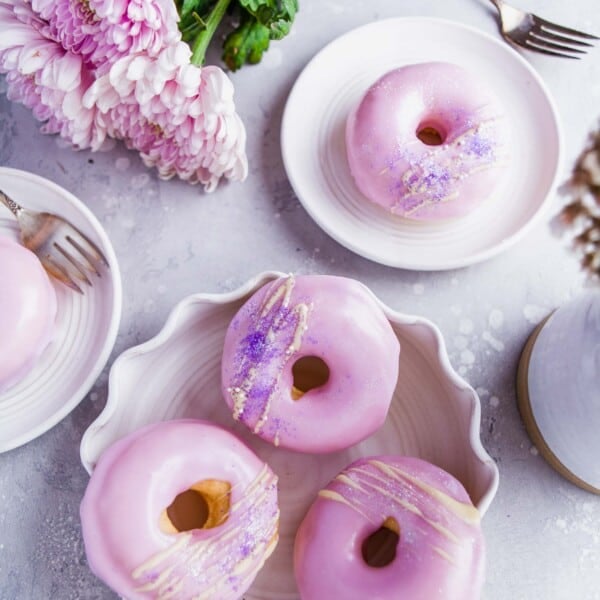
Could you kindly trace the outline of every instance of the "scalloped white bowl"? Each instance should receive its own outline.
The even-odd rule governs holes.
[[[387,420],[379,431],[364,441],[346,450],[326,455],[308,455],[273,447],[252,434],[242,425],[235,422],[221,396],[220,369],[223,342],[228,325],[239,308],[260,286],[283,274],[269,271],[257,276],[238,289],[228,294],[196,294],[185,299],[175,307],[162,330],[156,337],[123,353],[115,362],[110,373],[108,399],[104,410],[83,435],[80,458],[90,473],[102,452],[115,441],[146,424],[182,417],[208,419],[235,432],[278,473],[281,514],[279,545],[245,596],[246,600],[289,600],[298,598],[292,567],[292,552],[295,533],[303,516],[319,490],[345,466],[360,456],[395,453],[421,457],[447,470],[461,481],[483,515],[498,489],[498,469],[479,441],[480,403],[475,392],[451,367],[442,337],[437,327],[427,320],[398,313],[381,304],[401,344],[399,379]]]

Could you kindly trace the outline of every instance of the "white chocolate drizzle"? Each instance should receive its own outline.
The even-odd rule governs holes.
[[[346,505],[366,518],[375,526],[380,525],[384,519],[393,516],[399,519],[393,508],[393,504],[417,516],[442,537],[433,538],[429,541],[433,551],[452,564],[456,564],[449,549],[438,544],[446,540],[442,545],[461,545],[465,532],[464,527],[477,527],[480,520],[479,511],[472,504],[457,500],[443,491],[419,479],[404,470],[376,459],[372,459],[351,468],[339,474],[328,488],[319,492],[319,497]],[[424,494],[435,502],[421,508],[417,501],[420,494]],[[449,519],[448,514],[454,517]]]
[[[272,348],[276,348],[278,341],[286,343],[279,353],[250,365],[252,359],[245,355],[240,359],[237,373],[232,379],[238,383],[228,388],[233,402],[233,416],[235,420],[242,420],[257,434],[263,431],[269,420],[272,401],[278,387],[285,364],[301,347],[303,337],[308,328],[308,321],[311,305],[304,303],[299,303],[290,308],[292,292],[295,285],[295,277],[291,274],[272,285],[274,289],[263,301],[258,313],[256,324],[257,330],[266,324],[265,340]],[[262,386],[268,387],[270,391],[260,408],[260,414],[252,424],[245,415],[254,385],[260,382]],[[279,432],[276,427],[272,437],[275,442],[279,443]],[[294,323],[293,332],[285,327],[290,321]]]
[[[231,505],[228,519],[221,525],[211,530],[194,530],[176,534],[176,539],[170,546],[154,555],[132,572],[131,577],[138,583],[137,592],[150,593],[159,600],[184,597],[203,599],[214,598],[217,591],[222,595],[224,589],[235,584],[244,590],[273,551],[277,542],[279,514],[276,496],[277,476],[265,465],[259,474],[245,490],[240,491],[239,499]]]

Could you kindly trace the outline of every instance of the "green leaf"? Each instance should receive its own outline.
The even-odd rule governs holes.
[[[222,57],[228,68],[234,71],[240,68],[245,64],[256,64],[262,59],[263,53],[269,48],[270,33],[270,29],[250,16],[244,18],[239,27],[228,35],[224,43],[224,48]]]
[[[272,28],[274,32],[271,36],[271,39],[280,39],[288,33],[298,10],[298,0],[238,0],[240,5],[246,9],[258,22],[267,27]],[[284,23],[288,23],[287,30],[284,25]]]
[[[269,29],[270,35],[270,39],[275,40],[279,40],[287,36],[291,28],[291,22],[283,20],[279,20],[279,21],[272,23]]]
[[[180,18],[183,20],[194,12],[200,16],[200,17],[204,17],[209,11],[213,2],[212,0],[183,0],[181,3],[181,7],[179,11]]]

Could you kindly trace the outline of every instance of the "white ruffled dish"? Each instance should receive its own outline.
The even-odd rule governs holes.
[[[281,142],[284,165],[293,188],[307,212],[326,233],[357,254],[386,265],[415,270],[440,270],[461,267],[487,259],[503,251],[519,239],[545,214],[556,185],[561,159],[561,136],[556,108],[543,81],[528,63],[506,43],[470,27],[444,20],[417,17],[383,20],[360,27],[334,40],[311,60],[298,78],[289,96],[282,121]],[[392,215],[366,199],[355,185],[347,164],[344,134],[346,118],[368,88],[384,73],[400,66],[429,61],[453,62],[473,73],[496,95],[507,110],[512,144],[509,170],[493,196],[467,217],[437,223],[416,222]]]
[[[246,427],[234,421],[221,395],[220,374],[222,348],[227,327],[240,306],[261,286],[283,274],[268,272],[259,275],[229,294],[196,294],[185,299],[174,308],[162,330],[156,337],[123,353],[115,362],[110,372],[108,401],[104,410],[84,434],[81,445],[81,458],[86,469],[91,472],[103,451],[115,441],[147,424],[177,418],[195,418],[206,419],[232,430],[275,470],[280,480],[281,523],[279,545],[246,595],[246,600],[281,600],[298,598],[292,567],[292,550],[295,533],[307,509],[318,491],[345,466],[360,456],[395,453],[422,457],[451,472],[462,482],[483,515],[498,489],[498,469],[481,444],[479,435],[480,403],[476,393],[451,367],[439,329],[427,320],[398,313],[381,305],[401,343],[400,374],[390,412],[384,426],[368,439],[344,451],[325,455],[307,455],[273,447],[250,433]]]
[[[73,410],[88,392],[104,367],[115,342],[121,315],[122,293],[118,264],[109,239],[99,223],[89,209],[70,193],[48,180],[27,172],[1,167],[0,172],[0,188],[17,201],[32,209],[53,212],[67,219],[89,236],[103,252],[111,268],[103,270],[101,278],[95,278],[93,288],[86,287],[84,295],[76,294],[61,284],[52,280],[57,296],[58,305],[55,337],[33,368],[19,383],[0,394],[0,453],[19,446],[47,431]],[[0,206],[0,235],[19,240],[17,223],[8,210]]]

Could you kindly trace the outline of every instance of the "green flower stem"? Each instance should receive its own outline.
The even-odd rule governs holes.
[[[201,31],[194,41],[192,48],[192,52],[191,63],[199,66],[203,63],[208,46],[231,1],[232,0],[218,0],[211,13],[206,21],[206,28]]]

